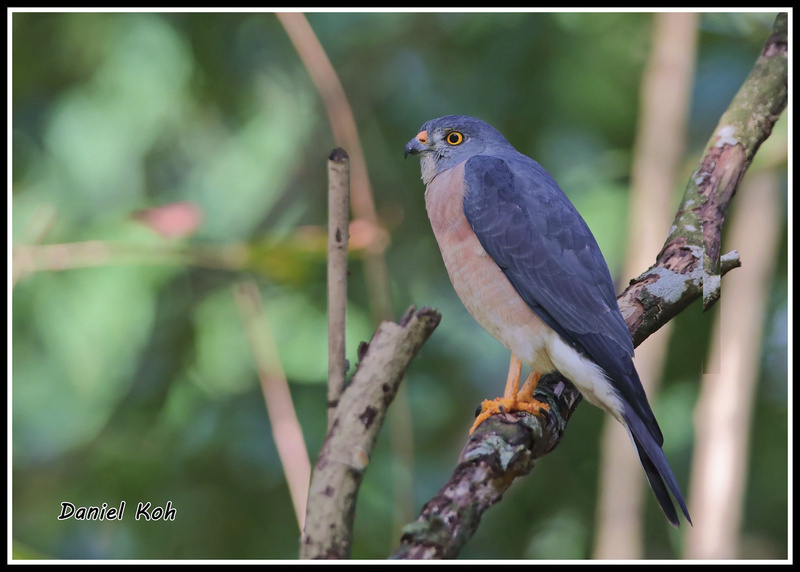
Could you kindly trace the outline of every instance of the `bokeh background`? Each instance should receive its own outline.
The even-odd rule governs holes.
[[[12,13],[11,235],[14,251],[11,302],[11,520],[14,557],[65,559],[296,559],[299,533],[286,479],[278,456],[236,287],[245,280],[255,283],[275,347],[266,351],[274,375],[285,374],[312,463],[321,446],[326,424],[327,331],[325,282],[326,160],[336,143],[320,94],[280,21],[272,13]],[[545,165],[584,215],[621,286],[633,276],[622,276],[632,151],[637,128],[641,79],[652,37],[654,13],[326,13],[306,15],[348,95],[364,153],[379,223],[352,228],[346,353],[354,365],[358,341],[371,339],[379,315],[362,260],[370,247],[383,253],[394,319],[410,305],[438,307],[444,320],[413,363],[365,475],[357,506],[352,557],[385,559],[399,543],[399,530],[448,479],[480,399],[500,393],[505,376],[508,353],[473,322],[451,288],[425,214],[418,160],[403,160],[403,147],[425,120],[449,113],[473,114],[494,124],[517,148]],[[786,121],[783,117],[752,168],[769,169],[779,181],[778,246],[767,287],[750,444],[742,452],[748,469],[737,558],[784,559],[788,554]],[[584,403],[573,417],[562,444],[490,510],[460,558],[591,558],[594,550],[602,412]],[[676,202],[721,114],[750,70],[772,28],[775,13],[707,13],[699,15],[695,68],[683,164],[674,190]],[[686,493],[693,447],[692,419],[718,310],[703,314],[698,302],[675,319],[655,410],[667,437],[666,453]],[[674,558],[682,556],[683,532],[671,529],[646,491],[643,557]],[[123,522],[58,521],[62,500],[84,507],[124,502],[128,504]],[[139,500],[178,508],[175,522],[135,522],[132,511]]]

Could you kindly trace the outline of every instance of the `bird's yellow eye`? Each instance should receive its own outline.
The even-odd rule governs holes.
[[[445,139],[448,144],[453,145],[457,145],[461,144],[464,140],[463,134],[457,131],[453,131],[448,133]]]

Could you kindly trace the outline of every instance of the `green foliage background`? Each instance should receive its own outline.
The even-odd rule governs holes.
[[[133,211],[176,201],[195,202],[206,216],[191,244],[247,243],[251,261],[243,272],[158,264],[117,264],[33,274],[17,283],[12,294],[12,528],[15,556],[51,558],[268,559],[297,558],[298,531],[244,331],[230,289],[245,275],[257,278],[312,458],[320,449],[325,427],[326,328],[324,251],[293,251],[294,229],[326,223],[326,158],[335,144],[319,97],[280,23],[271,13],[13,13],[12,18],[12,238],[23,244],[38,208],[50,204],[58,215],[45,243],[97,240],[170,247],[130,216]],[[591,225],[616,276],[624,256],[628,179],[642,71],[650,43],[651,13],[311,13],[307,16],[338,73],[355,112],[380,215],[392,235],[387,257],[396,316],[412,304],[437,307],[445,318],[406,376],[414,451],[413,467],[393,464],[390,428],[385,426],[360,492],[353,557],[383,559],[397,546],[397,511],[412,517],[448,478],[480,399],[500,392],[507,365],[506,351],[475,324],[452,291],[427,221],[417,161],[403,161],[403,147],[425,120],[452,112],[478,116],[495,125],[518,149],[535,158],[552,173]],[[587,558],[591,554],[601,411],[582,405],[557,451],[539,462],[533,476],[515,484],[503,503],[491,509],[461,558]],[[769,303],[744,522],[744,557],[785,558],[787,554],[787,252],[782,248]],[[683,185],[715,124],[752,67],[776,14],[703,14]],[[685,491],[691,453],[691,417],[712,319],[696,306],[678,317],[657,413],[667,438],[667,454]],[[354,257],[351,266],[347,356],[354,365],[357,341],[369,339],[374,331],[361,263]],[[648,498],[647,557],[676,557],[680,538]],[[122,499],[128,504],[124,522],[57,521],[61,503],[117,506]],[[176,522],[135,522],[132,509],[140,500],[177,507]],[[413,506],[398,507],[393,489],[399,470],[413,478]],[[787,137],[784,118],[772,137]]]

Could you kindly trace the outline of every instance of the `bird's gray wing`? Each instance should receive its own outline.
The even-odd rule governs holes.
[[[668,491],[672,492],[687,520],[692,523],[686,504],[662,448],[663,438],[632,361],[633,347],[629,332],[618,307],[610,274],[596,241],[584,221],[549,174],[536,162],[520,154],[505,153],[501,156],[477,155],[465,163],[465,183],[467,187],[463,204],[465,214],[484,249],[503,270],[510,282],[536,314],[577,350],[586,354],[603,369],[624,403],[623,416],[648,480],[663,511],[672,525],[679,526],[678,516]]]
[[[467,188],[463,203],[465,215],[484,249],[502,269],[513,286],[537,315],[574,348],[589,357],[602,368],[626,405],[636,411],[660,447],[664,441],[633,364],[633,346],[629,331],[620,313],[608,268],[594,237],[585,222],[549,174],[538,163],[520,154],[511,156],[476,155],[465,163],[465,181]]]

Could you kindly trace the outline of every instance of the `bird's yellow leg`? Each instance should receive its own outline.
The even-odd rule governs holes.
[[[509,369],[504,393],[504,397],[510,397],[514,396],[518,393],[521,373],[521,361],[512,353],[511,355]]]
[[[541,374],[536,372],[531,371],[524,383],[522,388],[518,394],[518,400],[527,403],[539,403],[549,409],[546,404],[536,401],[533,395],[536,388],[541,377]]]
[[[491,400],[483,400],[481,407],[481,411],[476,418],[470,430],[470,435],[484,421],[493,415],[509,412],[520,411],[526,411],[536,415],[541,409],[548,410],[549,406],[534,399],[533,393],[541,375],[533,372],[526,378],[521,391],[519,388],[521,372],[521,361],[512,352],[504,396]]]

